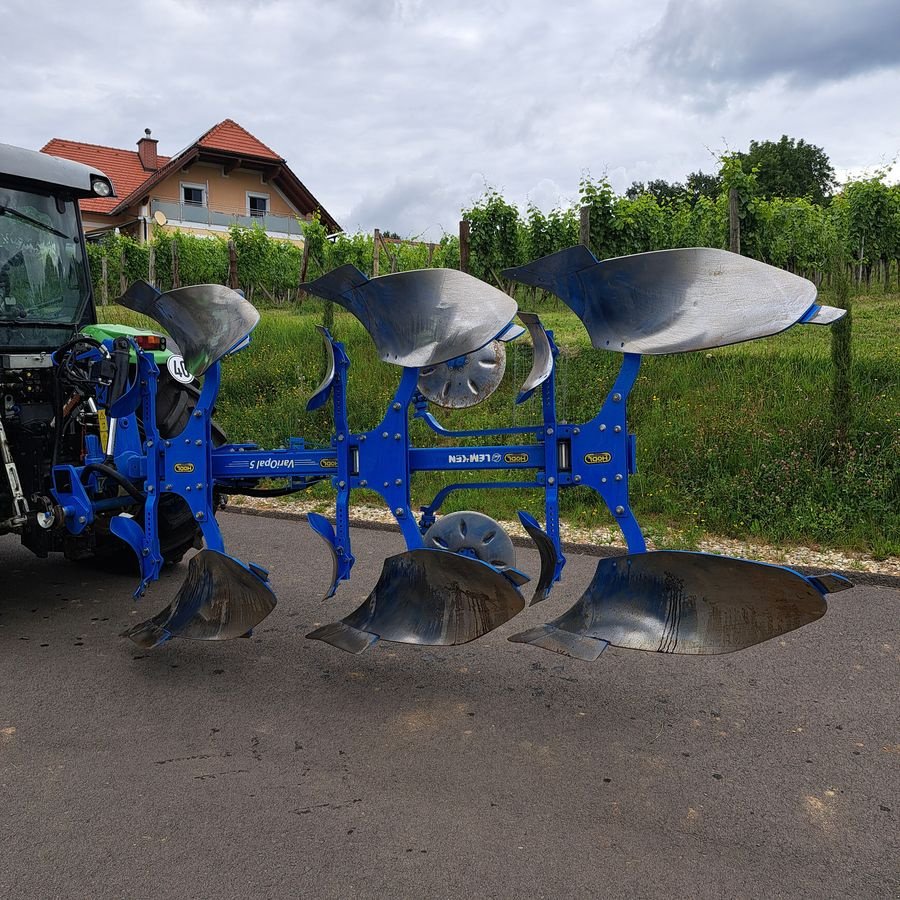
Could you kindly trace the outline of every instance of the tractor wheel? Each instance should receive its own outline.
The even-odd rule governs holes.
[[[176,494],[165,493],[160,496],[158,507],[158,531],[162,558],[166,565],[177,564],[190,549],[202,547],[201,532],[184,500]],[[178,435],[187,423],[200,396],[197,386],[181,384],[164,371],[159,377],[156,404],[157,427],[161,437],[168,438]],[[117,538],[106,532],[97,533],[93,559],[98,565],[108,569],[121,569],[123,562],[130,568],[135,566],[130,553],[122,554],[123,543]],[[227,442],[224,432],[213,421],[212,438],[214,447]]]

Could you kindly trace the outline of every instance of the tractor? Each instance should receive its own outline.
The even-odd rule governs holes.
[[[196,285],[163,292],[147,282],[134,282],[117,301],[160,324],[156,333],[97,323],[78,200],[113,195],[111,180],[87,166],[0,144],[0,534],[14,534],[39,557],[54,552],[112,567],[128,557],[139,572],[136,598],[193,548],[185,581],[168,607],[123,633],[142,647],[158,647],[173,638],[220,640],[247,636],[277,605],[267,571],[228,554],[215,517],[223,494],[290,494],[327,480],[336,494],[333,520],[311,512],[307,519],[332,567],[328,598],[352,575],[350,516],[353,490],[376,491],[394,517],[408,549],[385,560],[380,578],[360,608],[306,636],[356,654],[382,641],[449,646],[477,639],[550,595],[566,565],[559,530],[559,492],[573,486],[592,488],[623,533],[628,554],[600,560],[593,581],[570,609],[545,624],[509,636],[509,640],[592,661],[608,646],[688,655],[726,653],[748,647],[819,619],[826,611],[825,595],[852,586],[837,574],[804,575],[789,568],[705,553],[648,550],[629,502],[629,478],[636,471],[637,445],[627,418],[627,401],[644,355],[692,352],[773,335],[795,325],[829,325],[845,311],[817,304],[815,285],[795,275],[716,248],[685,248],[601,260],[579,245],[504,272],[509,279],[552,292],[581,320],[596,351],[620,355],[621,371],[589,421],[574,424],[557,418],[556,344],[536,314],[519,311],[513,297],[458,270],[426,269],[371,278],[347,264],[304,286],[307,291],[342,306],[366,328],[383,363],[401,368],[398,386],[380,421],[364,432],[348,426],[346,349],[321,326],[326,374],[307,404],[308,411],[331,403],[334,434],[324,447],[294,436],[279,450],[228,441],[212,420],[224,358],[247,348],[260,313],[239,293],[221,285]],[[448,484],[416,514],[410,484],[417,472],[485,473],[485,482],[464,481],[466,488],[524,487],[543,493],[544,523],[521,511],[519,519],[538,551],[541,566],[529,601],[521,589],[532,579],[519,568],[513,543],[499,523],[478,510],[439,515],[443,500],[461,484]],[[453,431],[440,424],[435,409],[463,409],[485,400],[504,378],[505,344],[529,335],[534,361],[516,401],[540,403],[539,424]],[[413,444],[410,420],[419,419],[439,438],[431,447]]]

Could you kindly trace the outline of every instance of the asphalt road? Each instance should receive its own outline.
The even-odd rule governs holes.
[[[595,663],[582,663],[505,640],[509,634],[559,614],[579,595],[597,560],[573,556],[554,598],[473,644],[448,649],[380,645],[358,658],[303,638],[308,630],[354,609],[375,582],[383,557],[401,549],[396,533],[355,532],[355,579],[326,604],[319,600],[330,570],[313,535],[302,524],[224,514],[221,519],[232,552],[271,568],[280,604],[251,640],[217,644],[179,642],[145,653],[116,635],[137,617],[126,580],[55,560],[37,560],[8,538],[0,540],[0,892],[6,898],[413,897],[900,897],[900,591],[884,587],[861,587],[832,596],[828,616],[807,628],[735,655],[709,658],[673,657],[610,649]],[[141,603],[141,619],[167,603],[185,573],[180,566]],[[536,572],[536,556],[522,553],[525,569]]]

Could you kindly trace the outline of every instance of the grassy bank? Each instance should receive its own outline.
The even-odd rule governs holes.
[[[852,422],[836,423],[832,410],[832,377],[829,328],[797,327],[777,337],[707,352],[645,359],[630,405],[631,427],[637,432],[639,473],[633,480],[632,502],[642,523],[651,529],[674,526],[690,538],[705,532],[867,551],[878,557],[900,553],[900,294],[854,298],[853,315]],[[304,436],[309,443],[328,440],[331,408],[307,415],[304,404],[320,380],[323,354],[314,326],[323,318],[319,302],[308,301],[300,311],[264,311],[250,349],[226,361],[218,417],[231,438],[277,447],[290,435]],[[612,382],[620,357],[592,350],[579,320],[552,302],[537,309],[562,349],[558,376],[559,416],[573,422],[590,418]],[[346,344],[352,363],[349,388],[351,429],[364,430],[377,424],[400,376],[398,368],[378,362],[371,340],[352,316],[336,309],[335,335]],[[532,364],[529,343],[524,339],[508,346],[507,375],[501,388],[485,403],[464,412],[437,411],[439,420],[452,429],[538,422],[541,411],[536,397],[517,409],[511,401]],[[518,507],[541,513],[539,493],[497,490],[451,494],[445,509],[479,508],[498,518],[511,518]],[[563,492],[562,517],[583,525],[606,524],[609,515],[589,490],[576,488]],[[429,474],[414,481],[414,500],[425,503],[450,477]],[[135,324],[139,317],[112,306],[101,317]],[[433,443],[433,434],[416,426],[418,441]],[[847,443],[837,440],[840,423],[846,429]]]

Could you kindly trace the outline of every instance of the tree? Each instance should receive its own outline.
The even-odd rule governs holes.
[[[805,197],[818,204],[826,204],[837,184],[833,167],[823,148],[783,135],[779,141],[751,141],[747,153],[737,153],[743,169],[747,174],[755,172],[760,196],[766,199],[774,197],[787,198]]]
[[[624,195],[630,200],[634,200],[643,194],[649,194],[656,198],[659,204],[671,203],[685,196],[685,185],[679,182],[668,182],[663,179],[653,179],[645,184],[641,182],[633,182]]]
[[[686,191],[692,206],[703,196],[714,201],[721,191],[721,177],[717,174],[707,174],[700,171],[689,173],[686,179]]]

